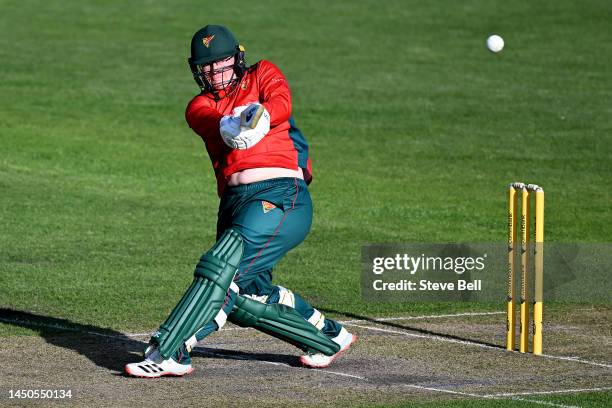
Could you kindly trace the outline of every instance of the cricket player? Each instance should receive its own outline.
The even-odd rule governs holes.
[[[310,230],[312,218],[312,205],[307,185],[313,179],[306,140],[294,123],[291,114],[291,94],[286,79],[278,67],[265,59],[247,68],[244,49],[227,28],[217,25],[207,25],[195,33],[192,40],[189,65],[201,92],[190,101],[186,110],[186,122],[203,140],[214,169],[220,201],[217,224],[217,242],[203,254],[196,266],[193,281],[168,318],[153,335],[145,352],[144,361],[125,365],[126,374],[140,377],[181,376],[193,372],[189,353],[193,346],[210,334],[222,328],[228,319],[239,326],[252,327],[296,346],[305,352],[299,360],[305,367],[322,368],[329,366],[339,354],[348,349],[357,338],[337,322],[326,317],[296,293],[272,282],[272,269],[285,254],[304,240]]]

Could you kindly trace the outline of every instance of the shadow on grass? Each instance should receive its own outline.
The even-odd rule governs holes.
[[[505,347],[501,345],[480,340],[445,333],[437,332],[417,327],[385,321],[377,320],[373,318],[348,312],[344,312],[332,309],[324,308],[319,308],[320,311],[327,313],[331,313],[346,316],[351,318],[384,326],[413,332],[421,334],[435,336],[441,338],[457,341],[462,341],[505,350]]]
[[[48,343],[60,347],[74,351],[86,357],[96,365],[122,374],[125,364],[142,360],[142,352],[146,346],[146,342],[134,339],[120,332],[111,329],[90,325],[77,323],[70,320],[4,308],[0,308],[0,322],[37,331],[40,336]],[[296,356],[280,354],[258,353],[212,348],[199,347],[193,351],[192,355],[197,356],[235,360],[267,361],[297,366]]]

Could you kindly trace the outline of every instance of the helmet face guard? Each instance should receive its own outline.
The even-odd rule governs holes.
[[[202,64],[198,64],[194,63],[192,58],[187,59],[195,81],[200,88],[202,93],[212,95],[216,101],[231,94],[238,88],[237,86],[244,75],[246,68],[244,57],[244,47],[238,46],[235,54],[209,62]],[[213,69],[214,64],[223,61],[228,60],[234,58],[234,63],[217,69]],[[213,77],[221,75],[221,81],[218,83],[213,83]]]

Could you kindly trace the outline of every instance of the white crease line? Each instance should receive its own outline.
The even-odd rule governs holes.
[[[583,363],[608,368],[612,368],[612,364],[600,363],[595,362],[583,359],[578,357],[558,356],[551,355],[545,354],[543,354],[539,356],[542,357],[546,357],[546,358],[562,360],[567,361],[571,361]]]
[[[508,397],[512,396],[533,395],[541,395],[558,394],[580,392],[605,391],[612,390],[612,387],[602,387],[598,388],[591,388],[573,389],[569,389],[546,391],[519,392],[513,393],[502,393],[484,395],[487,397]]]
[[[436,392],[446,393],[456,395],[461,395],[475,397],[480,398],[484,398],[493,399],[493,396],[485,396],[477,394],[458,391],[430,387],[415,385],[417,384],[400,384],[402,385],[411,388]]]
[[[370,323],[406,320],[418,320],[422,319],[445,318],[455,317],[476,316],[496,315],[505,314],[506,312],[499,311],[497,312],[466,312],[450,314],[446,314],[407,316],[381,317],[367,317],[367,319],[339,320],[337,322],[341,324],[349,324],[361,322],[372,322]],[[237,328],[225,328],[221,331],[232,330],[249,330],[252,328],[235,327]]]
[[[497,315],[506,313],[507,312],[470,312],[450,314],[431,315],[409,316],[381,317],[383,318],[372,318],[369,320],[361,319],[338,321],[338,323],[344,324],[348,324],[360,322],[384,322],[402,320],[414,320],[421,319],[440,318],[455,317],[476,316]]]
[[[128,337],[140,337],[151,336],[153,332],[149,332],[147,333],[126,333],[125,336]]]
[[[318,372],[329,373],[342,376],[359,379],[363,380],[367,380],[366,378],[361,376],[350,374],[333,371],[327,370],[314,370]]]
[[[491,395],[484,395],[465,392],[444,389],[431,387],[421,386],[413,384],[401,384],[404,386],[421,390],[426,390],[430,391],[450,394],[455,395],[468,396],[483,399],[505,399],[501,396]],[[509,399],[535,403],[539,404],[552,406],[560,408],[580,408],[580,407],[561,404],[544,401],[528,399],[516,397],[509,397]]]
[[[473,342],[466,340],[461,340],[449,338],[433,335],[412,333],[405,331],[392,330],[360,325],[356,324],[349,324],[347,325],[374,331],[384,332],[388,333],[404,335],[410,337],[430,339],[447,342],[461,344],[476,346],[484,348],[499,350],[499,348],[494,346]]]
[[[470,341],[468,340],[459,340],[435,335],[411,333],[406,331],[402,331],[378,328],[374,327],[355,324],[347,324],[348,326],[352,326],[374,331],[386,332],[387,333],[398,334],[418,338],[423,338],[452,343],[461,344],[507,352],[505,349],[493,346]],[[600,363],[575,357],[555,356],[553,355],[543,354],[538,357],[576,362],[596,366],[607,368],[612,368],[611,364]]]
[[[506,312],[499,311],[497,312],[467,312],[448,314],[422,315],[412,316],[414,315],[405,316],[383,317],[367,317],[366,319],[338,320],[337,322],[341,324],[348,324],[362,322],[372,322],[370,323],[404,320],[418,320],[423,319],[444,318],[474,316],[479,316],[496,315],[505,314]],[[234,328],[223,328],[222,331],[241,330],[250,330],[251,328],[236,327]]]

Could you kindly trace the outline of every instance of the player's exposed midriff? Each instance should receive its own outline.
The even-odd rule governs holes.
[[[259,168],[247,169],[231,174],[228,180],[228,185],[233,186],[252,183],[275,178],[286,177],[292,177],[304,179],[303,172],[301,168],[294,170],[286,168],[272,167],[266,167],[264,168]]]

